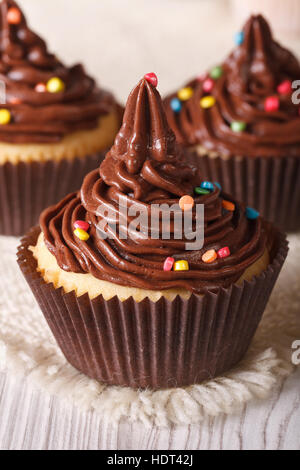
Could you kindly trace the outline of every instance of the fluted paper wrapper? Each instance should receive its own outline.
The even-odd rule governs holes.
[[[273,223],[285,232],[300,231],[300,158],[292,157],[278,158],[266,157],[230,157],[226,159],[220,156],[200,155],[195,150],[186,153],[188,160],[200,167],[203,177],[211,181],[219,182],[226,193],[230,194],[236,199],[241,201],[258,210],[265,219]]]
[[[17,236],[24,235],[29,229],[37,224],[39,219],[40,213],[46,208],[58,202],[69,193],[79,190],[85,175],[99,166],[105,155],[105,151],[81,158],[70,159],[63,159],[59,161],[55,161],[51,160],[42,162],[36,161],[28,163],[26,162],[21,162],[17,164],[7,163],[0,165],[0,235],[6,235]]]
[[[108,384],[138,388],[166,388],[186,386],[208,380],[228,370],[242,359],[246,352],[257,328],[276,280],[287,255],[287,242],[284,236],[278,232],[274,233],[271,251],[272,261],[268,269],[250,282],[245,282],[240,286],[234,285],[226,289],[220,288],[218,293],[208,293],[202,296],[192,295],[189,300],[184,300],[178,296],[174,301],[169,301],[164,298],[155,303],[146,298],[138,304],[132,297],[122,302],[116,297],[108,301],[104,300],[102,295],[91,301],[87,294],[77,298],[75,292],[65,293],[61,287],[57,289],[51,284],[47,284],[36,270],[37,263],[28,247],[36,244],[40,229],[34,228],[23,240],[18,252],[18,263],[28,283],[36,298],[57,342],[69,363],[89,377]]]

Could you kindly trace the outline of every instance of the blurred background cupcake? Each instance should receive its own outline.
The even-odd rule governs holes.
[[[35,228],[24,237],[18,255],[19,265],[42,310],[61,349],[70,363],[88,376],[106,383],[137,388],[167,388],[198,383],[222,373],[237,363],[245,354],[256,330],[287,253],[287,244],[285,237],[259,217],[255,211],[222,192],[218,184],[203,180],[198,169],[184,160],[167,121],[160,96],[156,89],[157,79],[154,74],[147,74],[132,91],[127,101],[122,128],[101,166],[86,176],[80,192],[71,194],[55,206],[45,210],[41,216],[41,229]],[[183,230],[180,222],[184,211],[189,211],[193,224]],[[195,225],[204,228],[204,239],[195,247]]]
[[[180,143],[189,147],[193,154],[192,160],[199,166],[203,175],[212,180],[220,182],[224,190],[231,193],[238,199],[258,209],[263,216],[285,230],[300,230],[300,121],[298,92],[295,88],[300,76],[300,65],[298,59],[274,40],[268,23],[261,15],[251,16],[243,29],[235,35],[236,48],[223,63],[214,67],[206,74],[200,76],[166,99],[165,105],[169,122]]]
[[[98,87],[94,80],[87,75],[82,65],[67,67],[55,56],[48,52],[45,42],[28,28],[25,17],[16,2],[9,0],[3,0],[0,5],[0,39],[1,43],[0,72],[2,99],[0,112],[0,234],[11,235],[20,235],[37,222],[40,212],[47,206],[56,202],[66,194],[79,188],[85,174],[98,166],[113,141],[120,124],[120,111],[112,95],[108,92]]]
[[[300,4],[299,0],[242,0],[244,1],[236,0],[231,0],[232,8],[236,21],[240,24],[248,18],[250,14],[256,13],[260,13],[266,16],[270,22],[273,28],[284,33],[293,34],[300,34]]]

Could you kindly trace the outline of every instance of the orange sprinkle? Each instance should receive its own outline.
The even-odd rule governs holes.
[[[215,250],[213,249],[211,250],[209,250],[203,254],[202,259],[202,261],[206,263],[210,263],[214,262],[217,258],[217,254]]]
[[[18,105],[22,103],[22,102],[19,98],[15,97],[13,97],[9,99],[9,103],[12,105]]]
[[[181,209],[181,210],[185,211],[190,210],[194,207],[194,200],[191,196],[187,195],[181,197],[179,201],[179,205]]]
[[[22,17],[21,13],[19,9],[14,7],[10,7],[7,13],[7,20],[9,24],[11,24],[16,25],[21,23]]]
[[[232,213],[235,209],[235,204],[229,201],[225,200],[223,200],[222,203],[223,208],[229,211],[232,211]]]

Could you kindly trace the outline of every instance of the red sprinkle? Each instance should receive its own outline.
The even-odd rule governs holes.
[[[74,227],[77,229],[81,229],[87,232],[90,228],[90,224],[87,222],[81,220],[77,220],[74,224]]]
[[[203,88],[204,92],[208,92],[207,93],[211,92],[214,86],[214,80],[210,79],[212,78],[207,78],[203,83]]]
[[[145,73],[144,79],[146,80],[150,83],[155,87],[157,87],[158,83],[158,79],[155,73],[147,73],[146,75]]]
[[[166,259],[164,263],[164,266],[163,267],[164,271],[171,271],[173,267],[175,260],[174,258],[170,257],[166,258]]]
[[[225,247],[221,249],[217,252],[219,258],[225,258],[229,256],[230,256],[230,251],[229,247]]]
[[[286,80],[282,82],[277,88],[278,93],[281,94],[285,95],[286,94],[290,94],[292,91],[292,84],[290,80]]]
[[[268,97],[265,101],[265,110],[268,112],[278,111],[280,105],[279,100],[280,99],[276,96],[271,96],[273,97]]]

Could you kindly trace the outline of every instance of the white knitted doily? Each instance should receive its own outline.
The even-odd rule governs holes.
[[[0,370],[6,370],[15,375],[26,376],[30,383],[48,393],[60,396],[82,409],[93,409],[100,414],[108,414],[111,420],[119,420],[125,417],[130,420],[135,420],[162,426],[170,424],[190,424],[200,422],[205,415],[215,416],[221,413],[232,413],[253,398],[264,398],[293,370],[292,359],[292,345],[295,340],[300,340],[300,236],[292,235],[290,239],[290,250],[289,255],[267,308],[265,315],[246,358],[237,367],[221,377],[201,385],[197,385],[182,389],[175,389],[159,391],[136,391],[126,388],[107,386],[98,383],[81,374],[68,364],[59,350],[30,290],[23,279],[16,262],[16,250],[18,240],[0,236]]]

